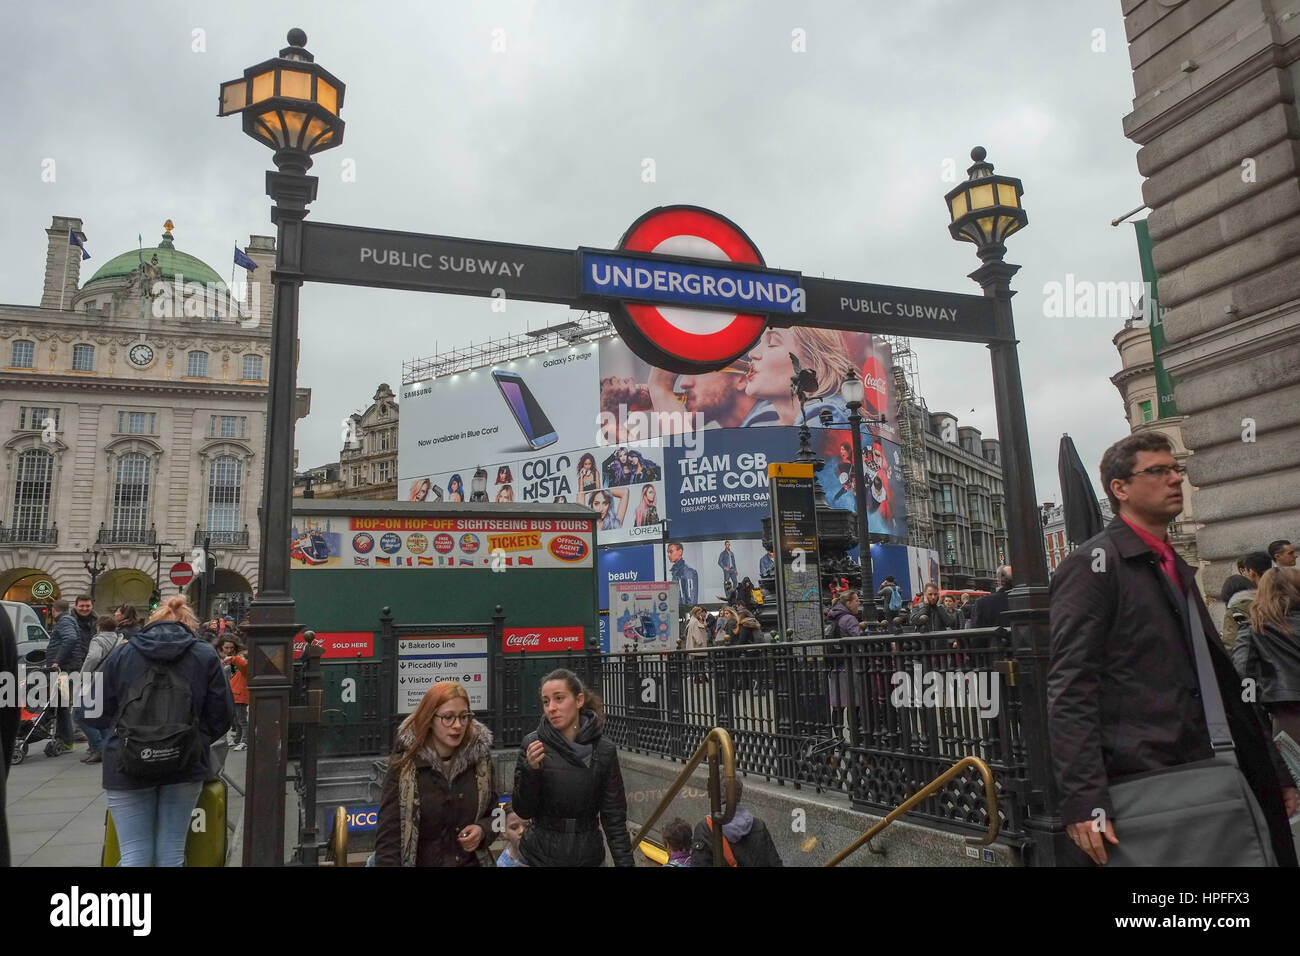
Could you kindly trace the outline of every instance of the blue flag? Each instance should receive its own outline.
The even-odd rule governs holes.
[[[78,248],[81,252],[81,258],[83,261],[90,258],[90,255],[82,243],[77,237],[73,231],[69,229],[69,244]]]
[[[234,263],[239,266],[251,271],[255,270],[257,267],[256,263],[242,251],[236,245],[234,249]]]

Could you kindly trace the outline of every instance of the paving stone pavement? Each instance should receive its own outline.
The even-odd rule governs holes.
[[[78,743],[74,751],[51,759],[43,755],[43,744],[36,744],[22,763],[11,768],[8,778],[6,806],[13,866],[88,867],[100,866],[107,806],[102,784],[102,764],[81,764],[87,745]],[[229,753],[226,763],[226,774],[243,788],[246,752]],[[232,788],[228,792],[228,819],[235,821],[237,833],[242,827],[243,798]],[[231,833],[228,866],[240,865],[236,835]]]

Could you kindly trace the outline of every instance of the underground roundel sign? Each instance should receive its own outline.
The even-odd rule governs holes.
[[[678,205],[656,208],[635,221],[612,252],[583,250],[582,291],[587,295],[608,299],[611,318],[622,339],[634,353],[653,365],[683,374],[722,368],[751,349],[761,336],[772,313],[802,313],[804,296],[798,273],[768,270],[756,246],[735,223],[715,212],[695,206]]]

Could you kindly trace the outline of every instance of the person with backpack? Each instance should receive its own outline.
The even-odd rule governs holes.
[[[83,687],[88,686],[111,652],[121,641],[121,636],[116,630],[117,623],[115,617],[110,615],[101,615],[97,623],[98,630],[91,642],[81,669]],[[74,709],[74,721],[83,731],[88,741],[88,750],[81,762],[90,764],[102,762],[103,733],[86,721],[84,704],[78,704]]]
[[[894,576],[890,575],[885,577],[878,591],[877,595],[885,604],[891,618],[902,611],[903,603],[902,589],[897,585]]]
[[[770,832],[765,823],[741,805],[742,781],[737,777],[735,784],[737,806],[731,820],[721,825],[723,858],[728,867],[783,867],[782,862]],[[710,867],[715,865],[713,834],[713,821],[710,814],[696,826],[691,847],[691,867]]]
[[[103,784],[122,853],[119,866],[183,866],[191,815],[209,772],[209,747],[231,728],[235,704],[216,649],[196,636],[197,620],[181,595],[175,595],[156,610],[143,629],[110,654],[102,667],[102,713],[86,719],[89,725],[107,732],[102,750]]]

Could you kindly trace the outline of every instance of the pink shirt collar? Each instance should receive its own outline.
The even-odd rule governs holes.
[[[1121,515],[1126,525],[1157,555],[1161,568],[1181,592],[1184,586],[1178,574],[1174,550],[1166,535],[1161,538],[1157,538],[1146,530],[1138,526]]]

